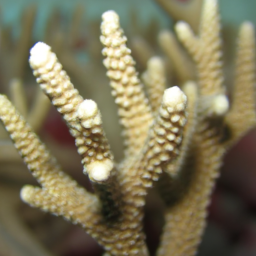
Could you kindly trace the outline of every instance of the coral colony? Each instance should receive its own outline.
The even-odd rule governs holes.
[[[167,89],[162,58],[154,57],[149,60],[147,69],[140,81],[130,49],[126,45],[127,39],[120,27],[118,15],[113,11],[107,11],[102,16],[100,40],[104,47],[102,53],[113,96],[118,107],[118,114],[123,130],[125,157],[120,163],[116,163],[103,129],[101,114],[96,102],[89,99],[84,99],[74,87],[50,46],[40,42],[34,45],[30,52],[29,62],[38,84],[64,119],[75,142],[83,167],[84,174],[88,176],[94,189],[94,193],[89,192],[62,171],[58,163],[5,95],[0,96],[0,117],[13,142],[31,173],[37,180],[41,186],[25,185],[21,191],[21,199],[30,205],[63,217],[72,222],[79,225],[105,249],[104,256],[149,255],[143,230],[143,222],[145,199],[149,188],[153,186],[157,187],[166,205],[164,216],[165,222],[157,255],[162,256],[191,256],[196,254],[206,224],[207,208],[210,196],[222,162],[223,156],[227,149],[255,125],[254,100],[255,68],[255,46],[253,25],[248,22],[242,23],[238,37],[237,60],[234,88],[231,101],[227,98],[223,74],[219,16],[217,0],[204,0],[199,33],[196,37],[187,23],[178,21],[175,28],[177,36],[194,60],[197,77],[196,81],[186,81],[181,87],[175,86]],[[144,90],[143,83],[147,89],[147,97]]]

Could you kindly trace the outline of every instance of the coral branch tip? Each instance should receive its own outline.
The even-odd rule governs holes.
[[[38,68],[42,66],[47,62],[49,58],[49,54],[51,54],[51,47],[46,44],[42,42],[37,42],[30,51],[30,55],[29,61],[32,67],[34,68]]]

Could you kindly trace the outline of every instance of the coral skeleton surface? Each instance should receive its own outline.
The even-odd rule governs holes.
[[[75,142],[83,167],[83,172],[91,182],[94,193],[89,192],[61,170],[60,166],[26,121],[5,95],[0,95],[0,117],[13,142],[31,173],[41,186],[25,185],[20,194],[23,201],[33,206],[63,217],[80,226],[98,242],[105,250],[105,256],[134,255],[145,256],[149,255],[143,227],[144,208],[148,191],[155,184],[165,204],[165,222],[157,255],[192,256],[196,254],[206,223],[207,209],[212,191],[225,153],[230,146],[255,125],[254,100],[255,70],[255,47],[253,26],[248,21],[242,25],[239,33],[235,82],[235,89],[231,100],[227,98],[222,68],[222,57],[219,14],[217,0],[205,0],[202,9],[201,26],[196,37],[186,22],[178,22],[176,26],[177,36],[194,60],[198,81],[186,81],[181,89],[177,86],[165,89],[167,83],[164,62],[160,57],[152,57],[148,62],[147,70],[143,73],[141,82],[135,67],[135,62],[126,44],[127,40],[119,23],[119,16],[113,11],[107,11],[102,16],[101,33],[100,40],[104,47],[102,53],[113,96],[118,107],[119,120],[123,130],[125,157],[120,163],[116,163],[102,125],[102,118],[97,103],[90,99],[84,99],[73,85],[50,46],[42,42],[36,43],[30,52],[29,62],[38,84],[64,119]],[[171,36],[163,33],[162,37]],[[145,92],[143,82],[146,86],[147,92]]]

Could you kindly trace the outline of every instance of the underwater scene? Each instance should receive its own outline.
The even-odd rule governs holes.
[[[256,36],[256,2],[247,0],[72,0],[1,0],[0,5],[0,256],[217,256],[256,256],[256,97]]]

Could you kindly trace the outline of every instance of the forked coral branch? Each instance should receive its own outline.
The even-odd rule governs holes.
[[[256,82],[255,73],[256,69],[255,58],[255,36],[254,27],[252,23],[248,22],[244,22],[240,27],[238,36],[237,49],[237,57],[235,75],[234,87],[232,93],[232,102],[231,109],[226,118],[227,124],[231,130],[231,138],[230,145],[231,145],[243,136],[250,129],[256,125],[255,100],[255,88]]]
[[[176,21],[182,20],[189,24],[193,30],[197,33],[199,28],[200,20],[200,15],[202,7],[202,5],[204,1],[202,0],[179,1],[175,0],[170,0],[172,1],[166,0],[155,0],[170,16],[172,18]]]
[[[178,155],[182,137],[182,131],[186,121],[186,95],[177,87],[165,90],[161,105],[155,118],[150,111],[150,106],[144,94],[142,86],[139,82],[129,50],[125,44],[126,40],[119,26],[118,15],[112,11],[103,14],[102,30],[103,34],[101,40],[107,46],[103,52],[107,57],[104,62],[109,70],[108,74],[112,80],[113,93],[120,108],[119,112],[125,131],[125,136],[127,148],[127,158],[119,165],[113,164],[113,158],[101,126],[101,120],[96,103],[90,100],[84,100],[74,88],[50,47],[43,43],[36,44],[31,51],[30,64],[41,87],[61,114],[69,127],[71,135],[75,137],[77,147],[86,171],[95,188],[96,195],[88,193],[69,177],[61,171],[55,159],[51,157],[46,149],[5,96],[1,96],[1,118],[13,141],[30,170],[42,187],[25,186],[21,192],[21,198],[32,205],[62,216],[79,224],[101,244],[112,255],[148,255],[142,230],[143,207],[145,203],[146,188],[152,186],[153,181],[157,180],[165,164]]]
[[[163,51],[165,55],[171,63],[174,70],[173,72],[177,77],[178,83],[182,84],[190,80],[195,80],[196,78],[196,74],[195,70],[194,65],[191,60],[187,55],[187,54],[181,47],[174,33],[168,30],[164,30],[159,33],[158,38],[159,45]]]
[[[207,208],[209,201],[209,197],[212,191],[215,179],[219,176],[219,171],[224,153],[226,152],[226,141],[231,138],[226,138],[225,127],[226,126],[224,117],[227,113],[229,109],[229,102],[225,93],[225,88],[223,84],[224,78],[222,72],[220,26],[218,11],[218,4],[216,0],[205,0],[203,8],[199,37],[194,36],[188,24],[184,22],[179,22],[176,27],[178,36],[190,53],[194,60],[197,68],[199,89],[198,104],[196,112],[197,120],[196,125],[181,168],[177,176],[172,179],[168,182],[164,180],[165,186],[171,186],[171,188],[163,190],[165,193],[164,198],[167,205],[166,216],[166,221],[161,244],[159,248],[158,255],[195,255],[202,236],[203,231],[206,224]],[[254,82],[252,67],[248,73],[242,74],[243,79],[250,77],[248,86]],[[247,111],[251,113],[255,109],[251,106],[250,110],[244,109],[239,115],[245,117]],[[234,94],[234,102],[240,101],[241,94]],[[249,99],[250,105],[252,101],[250,97],[251,91],[244,92]],[[255,63],[255,59],[251,58],[250,68]],[[243,84],[239,83],[236,90],[241,90]],[[249,47],[248,51],[255,51],[254,47]],[[239,122],[243,123],[242,117]],[[238,136],[233,137],[236,141]],[[229,128],[232,129],[232,123]],[[238,112],[234,114],[238,116]]]
[[[254,125],[255,121],[253,93],[254,95],[255,69],[253,27],[249,22],[242,26],[239,37],[238,59],[235,91],[230,105],[223,81],[220,26],[217,0],[204,0],[199,36],[195,36],[187,23],[181,22],[177,24],[176,29],[179,38],[194,60],[197,69],[198,81],[184,83],[184,94],[179,87],[175,86],[165,90],[165,79],[163,65],[160,59],[155,57],[149,61],[147,70],[143,78],[148,86],[148,99],[138,76],[130,50],[126,45],[127,39],[124,35],[119,23],[119,17],[113,10],[103,14],[101,27],[102,35],[100,39],[104,47],[102,51],[107,72],[123,130],[125,157],[120,163],[116,163],[102,125],[101,115],[97,105],[93,100],[83,98],[75,88],[50,47],[41,41],[31,49],[29,62],[41,88],[63,117],[75,141],[84,171],[88,176],[94,188],[94,194],[87,191],[61,170],[60,166],[4,94],[0,96],[0,117],[24,161],[41,187],[25,186],[21,192],[21,199],[33,206],[63,217],[83,227],[106,251],[105,256],[137,255],[142,256],[149,255],[145,240],[142,221],[144,214],[145,198],[149,189],[159,180],[160,193],[166,205],[164,228],[157,256],[191,256],[195,255],[206,224],[207,208],[215,181],[218,176],[223,157],[228,147]],[[246,102],[245,108],[239,106],[242,100]],[[245,127],[238,126],[247,118]],[[231,137],[227,137],[227,129],[231,130]],[[241,90],[241,86],[245,86],[249,90]],[[157,83],[160,87],[154,89]],[[231,104],[232,110],[228,112]]]

